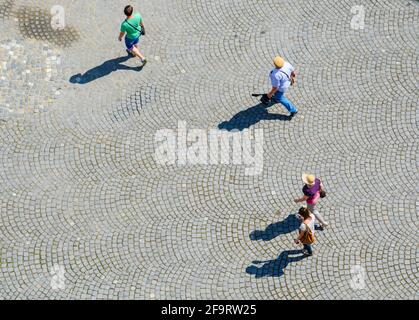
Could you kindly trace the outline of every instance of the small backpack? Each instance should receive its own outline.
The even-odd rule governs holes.
[[[312,231],[308,225],[306,223],[306,229],[301,239],[300,240],[302,244],[311,244],[315,242],[315,237]]]

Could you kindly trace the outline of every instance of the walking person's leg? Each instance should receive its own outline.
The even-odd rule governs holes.
[[[145,63],[146,61],[145,57],[141,53],[139,50],[139,38],[138,38],[135,40],[131,40],[126,37],[125,36],[125,41],[127,49],[130,52],[135,56],[139,58],[142,63]]]
[[[295,114],[297,111],[296,107],[286,98],[283,92],[277,91],[274,96],[276,100],[284,106],[291,114]]]
[[[133,50],[136,50],[138,52],[138,56],[141,57],[142,57],[143,60],[145,60],[145,56],[144,55],[140,53],[139,46],[139,37],[136,43],[134,43],[134,47]]]
[[[138,48],[139,47],[133,46],[133,49],[132,50],[133,54],[139,58],[143,61],[146,60],[144,55],[141,54]]]
[[[309,244],[304,244],[304,249],[306,254],[311,255],[312,255],[313,251],[312,246]]]
[[[319,212],[315,207],[315,204],[307,204],[307,208],[312,212],[317,220],[318,220],[322,227],[327,227],[328,225],[328,224],[323,218]]]

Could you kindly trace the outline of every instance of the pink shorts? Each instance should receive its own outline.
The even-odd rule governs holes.
[[[320,191],[319,191],[311,198],[307,199],[306,203],[312,205],[316,204],[317,201],[320,197]]]

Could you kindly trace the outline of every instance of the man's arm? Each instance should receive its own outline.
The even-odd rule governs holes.
[[[270,100],[274,94],[278,91],[278,88],[280,84],[280,80],[277,78],[275,74],[274,75],[272,70],[270,74],[270,79],[272,87],[271,89],[267,94],[267,96]]]
[[[139,25],[141,26],[141,34],[144,35],[145,35],[145,28],[142,17],[141,18]]]
[[[125,34],[126,33],[121,31],[118,38],[119,41],[122,41],[122,39]]]
[[[276,87],[272,87],[270,91],[269,91],[267,95],[270,100],[274,94],[278,91],[278,88]]]
[[[296,203],[306,201],[309,197],[305,195],[301,198],[298,198],[293,201]]]
[[[290,78],[291,84],[292,86],[295,82],[296,72],[294,71],[292,71],[291,74]]]

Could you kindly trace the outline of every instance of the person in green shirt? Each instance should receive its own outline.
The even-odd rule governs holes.
[[[140,53],[139,48],[139,40],[141,35],[145,35],[145,30],[143,22],[141,15],[137,12],[133,13],[133,8],[130,4],[124,8],[124,12],[127,17],[122,23],[120,29],[120,33],[118,38],[120,42],[125,34],[125,44],[128,52],[133,55],[139,58],[143,67],[147,61],[143,54]]]

